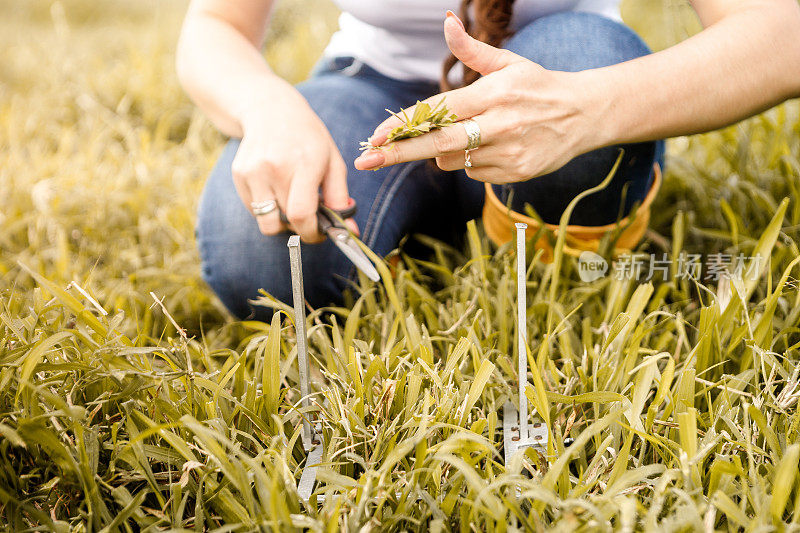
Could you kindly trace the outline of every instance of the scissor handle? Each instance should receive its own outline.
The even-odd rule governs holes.
[[[328,207],[321,203],[319,205],[318,214],[319,232],[325,234],[331,227],[340,226],[338,219],[344,220],[353,217],[357,210],[357,204],[353,198],[349,198],[349,202],[346,208],[340,210],[336,210]]]
[[[353,198],[349,198],[348,206],[343,209],[338,210],[327,207],[320,201],[317,213],[319,222],[319,229],[321,233],[325,233],[330,227],[337,225],[337,217],[343,220],[353,217],[357,211],[357,203]],[[282,223],[286,224],[290,223],[281,209],[280,214],[280,219]]]

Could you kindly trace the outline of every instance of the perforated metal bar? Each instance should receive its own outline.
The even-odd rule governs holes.
[[[309,367],[305,307],[300,239],[296,234],[289,238],[288,244],[290,259],[295,319],[296,341],[298,356],[300,386],[301,392],[301,406],[304,410],[302,432],[301,436],[305,450],[311,450],[313,446],[312,439],[312,428],[307,416],[307,409],[310,405]]]
[[[519,409],[518,407],[520,439],[527,440],[529,436],[528,427],[528,402],[525,393],[528,384],[527,375],[527,314],[526,281],[527,275],[526,252],[526,234],[527,224],[521,223],[516,223],[517,253],[517,329],[518,351]]]

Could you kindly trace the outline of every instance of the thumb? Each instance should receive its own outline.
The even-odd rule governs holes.
[[[512,64],[524,60],[521,56],[507,50],[496,48],[471,37],[465,30],[463,23],[452,11],[448,11],[444,26],[445,39],[453,55],[457,58],[466,66],[482,75],[486,75],[504,68]]]

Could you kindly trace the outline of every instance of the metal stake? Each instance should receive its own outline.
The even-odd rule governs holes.
[[[307,409],[310,405],[309,392],[309,369],[306,322],[300,240],[300,236],[294,235],[289,238],[288,244],[290,259],[294,306],[296,339],[298,355],[300,385],[301,393],[301,405],[304,411],[303,415],[302,440],[304,447],[307,451],[313,448],[312,435],[312,428],[307,416]]]
[[[527,275],[526,252],[526,233],[527,225],[523,223],[517,223],[517,291],[517,329],[519,397],[519,403],[517,407],[509,400],[503,406],[504,453],[506,466],[517,452],[532,447],[543,453],[547,453],[548,429],[541,422],[537,422],[530,426],[528,418],[528,402],[525,393],[528,384],[527,359],[527,312],[526,283]],[[521,492],[518,486],[517,495]]]
[[[526,287],[527,270],[526,259],[526,235],[527,223],[516,223],[517,251],[517,329],[518,347],[519,413],[519,420],[520,440],[525,441],[529,438],[528,423],[528,403],[525,391],[528,382],[527,377],[527,310]]]
[[[295,235],[290,237],[288,242],[292,281],[295,325],[301,395],[301,406],[304,411],[302,422],[302,432],[301,437],[304,449],[309,452],[298,486],[298,493],[302,501],[308,504],[315,486],[317,471],[323,455],[323,441],[321,427],[312,427],[306,410],[310,406],[309,391],[310,368],[309,364],[303,279],[300,240],[299,236]]]

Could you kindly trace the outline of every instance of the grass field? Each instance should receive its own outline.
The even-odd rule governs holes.
[[[728,281],[677,279],[580,281],[573,257],[548,265],[533,260],[528,279],[531,404],[552,431],[552,449],[503,466],[499,411],[515,392],[514,255],[486,244],[479,225],[472,226],[463,251],[433,242],[429,261],[403,255],[393,276],[383,267],[384,283],[354,295],[351,307],[314,311],[307,320],[317,382],[312,410],[322,420],[326,446],[319,477],[325,501],[319,508],[303,506],[295,488],[306,458],[298,439],[296,348],[290,315],[280,313],[270,324],[232,321],[201,279],[193,235],[194,214],[202,182],[224,141],[182,95],[173,72],[173,47],[185,4],[164,2],[0,0],[0,380],[0,527],[10,531],[273,530],[561,530],[800,531],[800,356],[800,292],[795,278],[800,255],[800,112],[796,101],[721,132],[671,142],[667,173],[641,254],[655,254],[676,268],[683,253],[745,255],[758,274]],[[333,11],[324,1],[286,1],[276,15],[267,56],[277,71],[295,82],[303,78],[335,22]],[[534,465],[534,476],[523,476],[524,465]],[[300,13],[316,15],[299,23]]]

